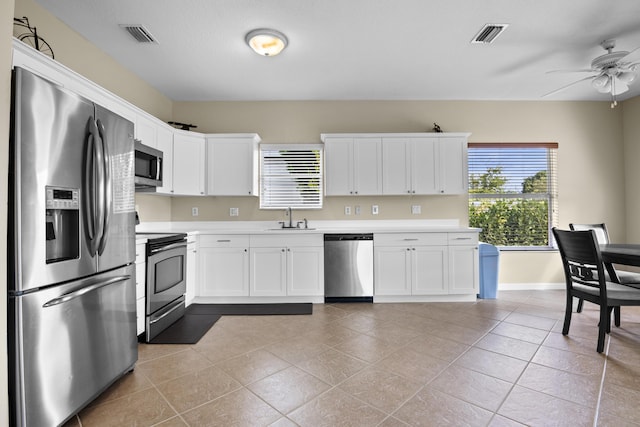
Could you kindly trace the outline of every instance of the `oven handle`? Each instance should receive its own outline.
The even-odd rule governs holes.
[[[186,242],[179,242],[181,243],[176,243],[164,246],[160,248],[150,250],[150,255],[155,255],[159,253],[174,249],[183,247],[186,249],[187,245]]]
[[[63,295],[59,297],[53,299],[43,304],[44,308],[53,306],[61,304],[69,301],[79,297],[93,291],[103,287],[111,285],[117,283],[129,280],[132,277],[128,275],[126,276],[121,276],[110,279],[103,282],[96,283],[77,290]]]
[[[176,305],[168,311],[164,313],[160,316],[159,317],[152,320],[150,320],[149,324],[151,325],[161,320],[176,310],[182,307],[182,304],[180,303]]]

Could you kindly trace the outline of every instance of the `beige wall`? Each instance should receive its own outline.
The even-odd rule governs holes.
[[[11,38],[14,7],[13,1],[0,2],[0,18],[0,79],[0,172],[0,222],[0,295],[3,295],[0,299],[0,425],[8,425],[8,384],[7,355],[8,351],[7,344],[7,301],[7,266],[5,261],[7,256],[6,250],[7,244],[7,203],[9,128],[11,83]]]
[[[625,239],[620,241],[635,242],[640,242],[640,205],[640,176],[639,172],[640,166],[640,97],[623,102],[624,155],[626,202],[626,225],[625,229],[626,233]]]

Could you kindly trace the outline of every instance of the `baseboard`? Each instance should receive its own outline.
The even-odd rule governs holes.
[[[564,282],[559,283],[499,283],[498,287],[498,291],[528,290],[564,290],[566,286]]]

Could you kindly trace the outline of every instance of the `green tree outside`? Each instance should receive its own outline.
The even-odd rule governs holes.
[[[497,246],[549,246],[548,223],[549,207],[548,200],[543,198],[530,198],[518,197],[500,198],[501,194],[509,194],[503,189],[508,179],[502,175],[501,167],[495,167],[480,175],[471,175],[470,179],[469,220],[470,226],[481,228],[480,240]],[[539,171],[534,175],[524,179],[521,194],[546,193],[548,188],[546,171]],[[473,194],[495,194],[496,198],[483,198],[473,197]]]

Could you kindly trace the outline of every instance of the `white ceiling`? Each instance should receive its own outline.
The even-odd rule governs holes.
[[[238,100],[609,100],[609,95],[597,93],[586,80],[552,96],[541,98],[547,93],[584,77],[584,73],[545,73],[551,70],[589,68],[592,59],[606,52],[598,45],[603,39],[617,39],[616,50],[632,51],[640,46],[640,0],[126,0],[35,0],[65,23],[171,99],[178,101]],[[252,52],[243,40],[248,31],[265,27],[279,30],[289,37],[289,47],[277,57],[262,57]],[[485,23],[510,24],[492,45],[470,44],[471,40]],[[159,44],[139,44],[118,24],[141,24],[154,36]],[[640,95],[639,78],[619,100]],[[632,55],[640,59],[640,49]]]

